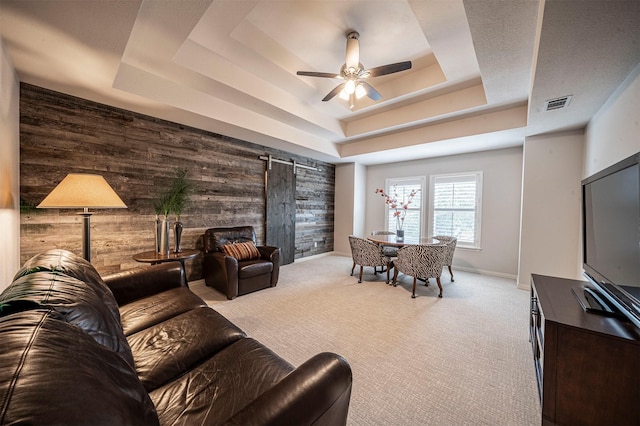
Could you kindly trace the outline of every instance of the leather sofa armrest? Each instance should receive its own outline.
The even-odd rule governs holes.
[[[349,364],[341,356],[326,352],[316,355],[301,365],[284,378],[272,388],[264,393],[224,423],[230,425],[240,425],[257,424],[266,425],[287,424],[346,425],[352,383],[352,373]]]
[[[185,273],[179,262],[169,262],[141,268],[133,269],[117,273],[103,277],[105,282],[111,290],[114,295],[119,306],[124,305],[133,301],[175,288],[187,285]]]

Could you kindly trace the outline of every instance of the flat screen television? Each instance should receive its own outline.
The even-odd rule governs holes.
[[[595,299],[622,313],[640,328],[640,152],[587,178],[582,181],[583,267],[585,276],[596,286]]]

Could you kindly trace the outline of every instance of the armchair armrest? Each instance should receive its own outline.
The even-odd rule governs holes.
[[[219,291],[226,295],[228,299],[234,299],[238,294],[238,262],[235,258],[228,256],[221,252],[210,252],[203,255],[203,276],[207,285],[215,288]]]
[[[136,300],[174,288],[183,286],[187,286],[186,276],[179,262],[169,262],[161,264],[155,265],[147,267],[134,269],[117,273],[103,277],[104,281],[111,290],[119,306],[121,306]]]
[[[278,247],[270,246],[259,246],[258,249],[263,259],[271,261],[273,264],[273,270],[271,278],[271,285],[272,287],[276,286],[279,278],[280,256],[280,250]]]
[[[231,418],[224,423],[230,425],[268,425],[291,424],[336,425],[345,425],[346,423],[352,385],[352,371],[346,360],[336,354],[325,352],[314,356],[293,371],[272,388],[261,395]]]

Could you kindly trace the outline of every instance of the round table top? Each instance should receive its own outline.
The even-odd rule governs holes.
[[[418,238],[406,237],[400,241],[396,235],[373,235],[366,238],[369,240],[375,242],[379,244],[400,247],[408,245],[418,245],[441,244],[440,240],[438,240],[432,237],[422,237]]]
[[[181,261],[193,258],[200,254],[200,250],[194,249],[183,249],[180,253],[171,252],[169,255],[159,254],[153,250],[136,254],[132,256],[134,260],[139,262],[150,263],[158,263],[172,261]]]

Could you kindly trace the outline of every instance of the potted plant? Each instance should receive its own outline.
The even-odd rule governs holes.
[[[154,209],[156,216],[156,247],[159,253],[168,255],[170,250],[169,235],[169,215],[173,213],[176,217],[174,224],[174,230],[175,252],[181,252],[181,237],[183,225],[180,219],[181,214],[187,203],[192,187],[186,177],[187,171],[184,169],[176,169],[176,175],[168,189],[163,193],[154,205]]]
[[[389,207],[390,209],[394,210],[393,216],[396,220],[396,235],[399,240],[404,239],[404,229],[403,229],[405,217],[409,206],[417,193],[417,190],[412,190],[408,195],[405,203],[405,200],[399,201],[398,199],[397,188],[394,184],[393,196],[388,194],[382,189],[376,189],[375,193],[380,195],[385,198],[385,202]]]

